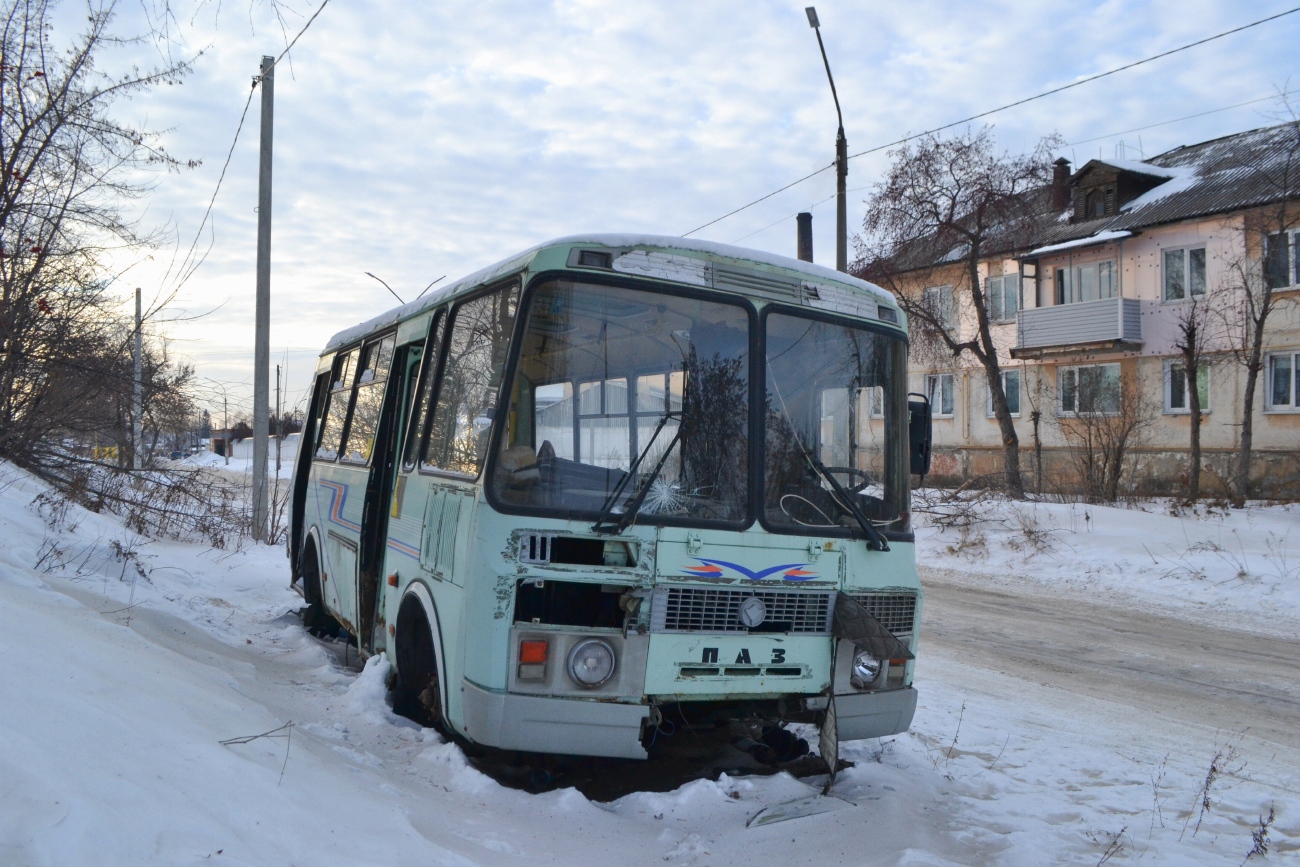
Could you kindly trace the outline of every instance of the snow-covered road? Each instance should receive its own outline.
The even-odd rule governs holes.
[[[979,586],[979,581],[948,569],[921,569],[926,594],[924,635],[927,649],[961,656],[973,665],[1087,696],[1121,704],[1154,717],[1181,723],[1192,722],[1230,732],[1248,731],[1248,738],[1300,751],[1300,640],[1190,621],[1186,618],[1133,609],[1120,600],[1096,601],[1023,585],[1016,592]]]
[[[73,511],[61,521],[31,504],[42,487],[2,467],[10,476],[0,492],[0,865],[284,864],[799,864],[1020,865],[1105,863],[1242,864],[1262,816],[1276,813],[1267,831],[1272,859],[1300,851],[1300,764],[1285,725],[1297,678],[1284,659],[1258,672],[1258,683],[1275,693],[1261,714],[1231,712],[1225,724],[1212,697],[1189,698],[1198,679],[1224,694],[1235,686],[1229,669],[1197,671],[1195,659],[1227,652],[1242,666],[1252,648],[1222,644],[1171,605],[1157,641],[1141,642],[1146,620],[1116,594],[1098,593],[1091,607],[1046,605],[1042,579],[1004,575],[994,588],[962,589],[964,579],[932,575],[917,677],[921,700],[913,729],[899,738],[846,744],[844,754],[858,764],[839,775],[835,811],[765,827],[745,827],[759,809],[812,793],[810,785],[785,775],[697,780],[668,793],[641,792],[599,804],[568,788],[535,796],[504,787],[469,766],[459,748],[389,712],[379,660],[360,674],[300,628],[280,549],[224,551],[142,540],[106,516]],[[220,742],[276,729],[292,721],[293,727],[240,745]],[[1207,793],[1202,789],[1216,753],[1218,772]],[[1107,665],[1123,687],[1107,691]],[[997,625],[981,605],[1004,610]],[[1107,540],[1093,537],[1094,562]]]

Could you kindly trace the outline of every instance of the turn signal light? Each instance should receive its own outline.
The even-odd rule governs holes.
[[[547,642],[543,640],[525,640],[520,643],[519,662],[526,664],[538,664],[545,663],[547,659]]]

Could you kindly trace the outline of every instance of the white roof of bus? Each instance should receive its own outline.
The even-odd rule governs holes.
[[[330,339],[324,351],[329,352],[374,331],[435,307],[460,291],[523,268],[542,249],[557,246],[589,244],[607,247],[661,250],[692,251],[791,270],[819,280],[829,280],[861,290],[888,304],[895,304],[891,293],[873,284],[823,266],[762,251],[708,241],[670,236],[610,233],[568,236],[548,241],[471,274],[428,295],[387,311],[371,319],[339,332]]]

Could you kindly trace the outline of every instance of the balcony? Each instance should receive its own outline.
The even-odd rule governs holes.
[[[1034,357],[1083,349],[1103,350],[1107,349],[1130,350],[1142,346],[1142,335],[1140,302],[1135,299],[1117,297],[1105,299],[1022,310],[1017,314],[1017,344],[1012,357]]]

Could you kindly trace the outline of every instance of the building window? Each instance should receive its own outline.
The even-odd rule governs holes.
[[[1267,360],[1268,382],[1267,388],[1268,400],[1267,408],[1271,410],[1284,410],[1289,411],[1300,409],[1300,379],[1297,375],[1297,371],[1300,366],[1300,352],[1290,352],[1282,354],[1270,355]]]
[[[1105,216],[1105,199],[1104,192],[1100,189],[1094,189],[1086,195],[1086,219],[1093,219]]]
[[[1184,249],[1167,250],[1163,251],[1163,301],[1180,301],[1190,297],[1204,296],[1206,289],[1206,251],[1204,246]]]
[[[1020,279],[1018,273],[988,278],[985,284],[985,293],[988,315],[991,322],[1009,322],[1015,320],[1019,304]]]
[[[1116,264],[1113,260],[1056,268],[1056,304],[1077,303],[1112,298],[1118,294],[1118,285]]]
[[[926,380],[926,392],[931,403],[932,415],[936,417],[952,417],[954,413],[954,375],[950,373],[943,374],[927,375]]]
[[[1062,414],[1114,414],[1119,412],[1121,391],[1120,364],[1101,364],[1058,368],[1058,411]]]
[[[924,290],[923,302],[925,309],[938,325],[947,330],[951,330],[956,323],[954,290],[952,286],[941,286],[939,287],[929,287]]]
[[[1285,232],[1264,236],[1264,262],[1265,278],[1269,289],[1285,288],[1295,285],[1300,285],[1300,232]]]
[[[1021,372],[1017,370],[1005,370],[1000,373],[1003,388],[1011,415],[1017,418],[1020,414],[1020,398]],[[986,398],[986,415],[991,418],[995,416],[992,400],[992,394],[991,389]]]
[[[1170,360],[1165,362],[1164,392],[1165,413],[1190,413],[1190,406],[1185,366],[1181,360]],[[1209,412],[1209,365],[1203,362],[1197,367],[1197,389],[1202,413]]]
[[[879,386],[874,386],[867,389],[869,394],[868,409],[868,417],[872,419],[883,419],[885,415],[884,410],[883,391],[883,387]]]

